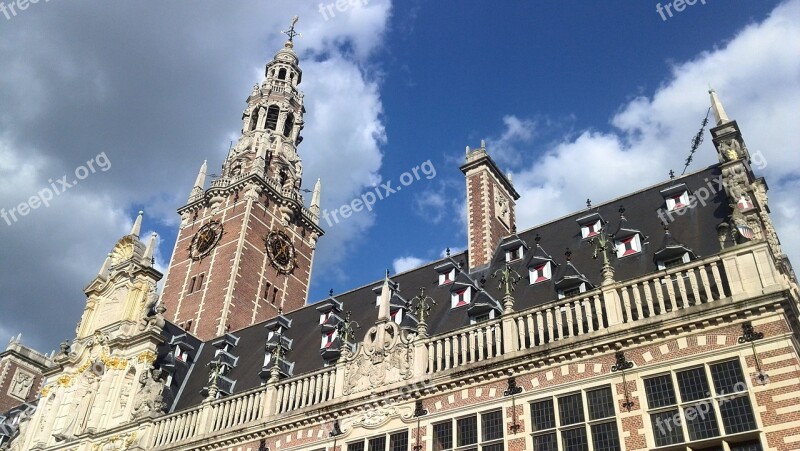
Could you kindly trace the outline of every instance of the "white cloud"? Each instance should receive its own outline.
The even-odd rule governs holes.
[[[404,257],[400,257],[393,260],[393,269],[395,274],[407,271],[413,269],[422,265],[428,262],[428,260],[423,259],[411,256]]]
[[[800,41],[800,1],[794,0],[781,5],[764,22],[747,26],[730,41],[689,61],[673,65],[671,77],[650,97],[638,97],[626,104],[610,121],[616,130],[606,133],[586,130],[575,138],[570,137],[555,145],[543,157],[514,172],[514,183],[522,197],[516,210],[520,228],[526,228],[582,208],[587,197],[597,203],[667,179],[670,168],[680,174],[689,151],[689,143],[709,105],[708,86],[710,82],[720,96],[730,117],[737,120],[751,153],[762,152],[768,164],[759,173],[767,177],[771,190],[772,215],[787,254],[800,258],[800,230],[797,225],[800,215],[795,200],[800,192],[800,161],[797,157],[797,145],[792,132],[797,124],[797,107],[800,103],[800,47],[785,44]],[[707,131],[706,141],[697,152],[690,171],[715,163],[717,158]],[[519,136],[519,120],[504,120],[506,128],[502,136]]]

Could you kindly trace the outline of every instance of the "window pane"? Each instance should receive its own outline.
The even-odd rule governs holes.
[[[436,424],[433,425],[433,451],[440,451],[452,449],[453,445],[452,438],[452,423],[448,421],[448,422]]]
[[[386,439],[385,435],[380,437],[377,437],[369,439],[368,444],[368,451],[386,451]]]
[[[475,415],[470,417],[457,420],[457,446],[459,447],[477,443],[478,439],[477,432],[477,418]]]
[[[560,397],[558,399],[560,426],[564,426],[577,423],[583,422],[584,418],[581,394],[577,392],[577,394]]]
[[[617,430],[617,426],[615,422],[608,422],[591,426],[591,431],[593,447],[593,451],[620,451],[620,447],[619,438]]]
[[[535,436],[533,438],[533,450],[538,451],[558,451],[557,444],[556,436],[555,432],[543,435]]]
[[[481,415],[482,440],[484,442],[493,440],[502,439],[503,437],[502,411],[496,411],[494,412],[486,413]]]
[[[347,449],[349,451],[364,451],[364,442],[362,441],[360,442],[352,443],[348,444]]]
[[[699,440],[719,436],[719,430],[718,425],[714,411],[709,404],[700,402],[696,405],[684,408],[685,421],[688,434],[690,440]]]
[[[665,375],[644,380],[645,389],[649,408],[655,408],[673,405],[676,404],[676,399],[674,390],[670,375]]]
[[[764,451],[759,440],[753,440],[745,442],[737,443],[729,443],[729,447],[730,451]]]
[[[595,420],[611,417],[615,416],[613,395],[610,387],[600,389],[587,391],[587,404],[589,412],[589,420]]]
[[[662,446],[684,442],[684,436],[680,424],[680,417],[677,409],[651,414],[651,420],[656,446]]]
[[[710,392],[704,368],[703,367],[677,372],[676,376],[681,397],[683,402],[688,402],[710,397]]]
[[[744,378],[739,361],[734,360],[710,366],[712,378],[717,394],[719,395],[735,393],[744,391],[747,387]]]
[[[546,400],[544,401],[534,402],[531,406],[532,428],[533,431],[539,431],[554,428],[555,426],[555,419],[553,401],[551,400]]]
[[[485,451],[504,451],[503,444],[504,443],[497,443],[495,444],[482,446],[482,450]]]
[[[754,416],[750,400],[747,396],[742,396],[731,399],[721,399],[719,402],[720,412],[726,434],[734,434],[755,429],[756,427]]]
[[[408,451],[408,431],[404,431],[396,433],[390,435],[390,451]]]
[[[562,431],[562,445],[564,451],[588,451],[588,441],[585,427],[578,428]]]

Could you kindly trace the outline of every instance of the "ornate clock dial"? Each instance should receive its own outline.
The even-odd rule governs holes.
[[[280,272],[285,274],[290,272],[294,269],[295,263],[295,250],[289,238],[285,233],[278,231],[274,231],[269,234],[265,240],[267,254],[273,266]]]
[[[223,232],[223,226],[217,221],[211,221],[200,228],[200,230],[194,235],[189,249],[191,258],[198,261],[208,254],[219,241]]]

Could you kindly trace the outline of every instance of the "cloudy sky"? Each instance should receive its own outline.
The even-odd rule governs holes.
[[[343,11],[319,2],[277,1],[111,2],[54,0],[11,11],[0,7],[0,208],[9,211],[52,184],[65,191],[14,222],[0,218],[0,341],[22,331],[24,342],[47,352],[73,333],[85,300],[82,292],[118,238],[127,233],[137,210],[146,211],[144,229],[161,234],[157,262],[165,268],[174,244],[178,207],[185,201],[201,162],[207,159],[213,173],[238,133],[244,101],[284,38],[280,34],[294,14],[301,16],[296,50],[301,57],[307,113],[302,146],[306,184],[323,179],[323,208],[334,209],[387,180],[396,185],[403,173],[426,163],[436,169],[366,212],[326,225],[314,266],[311,301],[322,299],[330,287],[339,292],[379,279],[385,267],[398,272],[438,257],[446,247],[464,248],[464,181],[459,169],[465,147],[485,140],[499,164],[511,173],[522,198],[517,210],[521,229],[582,208],[588,196],[596,203],[665,180],[670,169],[681,173],[691,140],[707,110],[709,84],[718,91],[730,116],[739,122],[751,153],[759,152],[766,164],[758,170],[769,181],[772,214],[789,257],[800,258],[800,213],[795,200],[800,191],[800,162],[796,141],[789,139],[800,118],[800,1],[701,2],[662,18],[651,1],[628,3],[622,10],[617,2],[439,2],[431,0],[351,0]],[[97,170],[67,189],[57,181],[93,159]],[[716,158],[709,138],[697,152],[690,171],[713,163]]]

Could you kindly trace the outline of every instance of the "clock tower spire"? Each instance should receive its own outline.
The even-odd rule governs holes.
[[[302,194],[303,170],[298,148],[304,123],[303,93],[297,88],[303,79],[298,57],[294,50],[296,16],[287,34],[290,38],[267,64],[263,81],[254,86],[246,101],[241,135],[231,147],[222,165],[221,172],[205,189],[206,166],[205,162],[190,193],[189,203],[178,209],[182,221],[162,295],[162,303],[167,309],[165,317],[204,340],[243,328],[304,306],[307,299],[313,255],[317,239],[324,233],[319,224],[319,207],[307,209]]]

